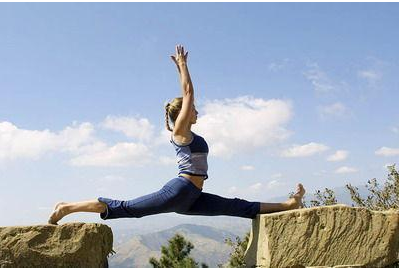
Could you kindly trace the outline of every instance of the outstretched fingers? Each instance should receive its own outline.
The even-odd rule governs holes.
[[[175,50],[176,50],[175,55],[172,55],[170,56],[174,63],[175,63],[179,70],[180,72],[180,69],[179,64],[187,62],[188,54],[189,53],[184,51],[184,47],[181,45],[176,45]]]

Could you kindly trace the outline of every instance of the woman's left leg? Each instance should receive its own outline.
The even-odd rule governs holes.
[[[302,198],[305,192],[302,184],[298,184],[297,191],[290,199],[282,203],[269,203],[251,202],[237,198],[227,198],[212,194],[202,192],[198,199],[197,199],[187,211],[177,213],[192,215],[199,215],[212,216],[223,215],[249,218],[254,219],[257,214],[262,214],[283,211],[300,208],[302,205]]]
[[[260,211],[261,203],[257,202],[250,202],[242,199],[234,198],[232,199],[223,197],[213,194],[202,192],[199,197],[192,205],[189,209],[183,212],[176,212],[182,214],[193,215],[216,216],[221,215],[234,216],[248,218],[255,218]]]
[[[57,222],[65,216],[72,213],[79,212],[83,212],[104,213],[107,209],[107,208],[106,204],[101,202],[96,199],[92,200],[78,202],[68,203],[63,202],[59,203],[55,206],[55,208],[48,221],[49,224],[57,224]]]

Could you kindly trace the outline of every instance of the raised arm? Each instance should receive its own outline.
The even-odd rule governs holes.
[[[190,123],[193,111],[194,111],[194,91],[187,64],[187,60],[188,52],[185,52],[183,46],[179,45],[176,48],[176,55],[170,57],[175,63],[179,72],[183,101],[181,110],[176,120],[174,125],[173,134],[189,138],[191,136],[190,129]]]

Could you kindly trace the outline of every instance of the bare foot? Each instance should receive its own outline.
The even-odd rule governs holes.
[[[48,221],[49,224],[58,225],[57,222],[63,218],[67,213],[65,207],[65,205],[68,203],[62,202],[58,203],[57,203]]]
[[[295,209],[302,208],[303,206],[302,199],[305,193],[305,190],[302,184],[299,183],[297,186],[296,193],[288,200],[284,203],[288,205],[288,209]]]

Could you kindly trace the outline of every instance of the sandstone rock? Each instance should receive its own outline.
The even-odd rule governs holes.
[[[112,250],[113,237],[112,231],[108,226],[100,224],[72,223],[57,226],[53,225],[24,226],[16,227],[0,227],[0,267],[107,267],[107,257]]]
[[[294,210],[276,213],[259,215],[253,221],[251,235],[245,259],[248,267],[382,267],[390,265],[399,260],[399,211],[371,211],[365,208],[357,208],[344,205],[334,205]]]

